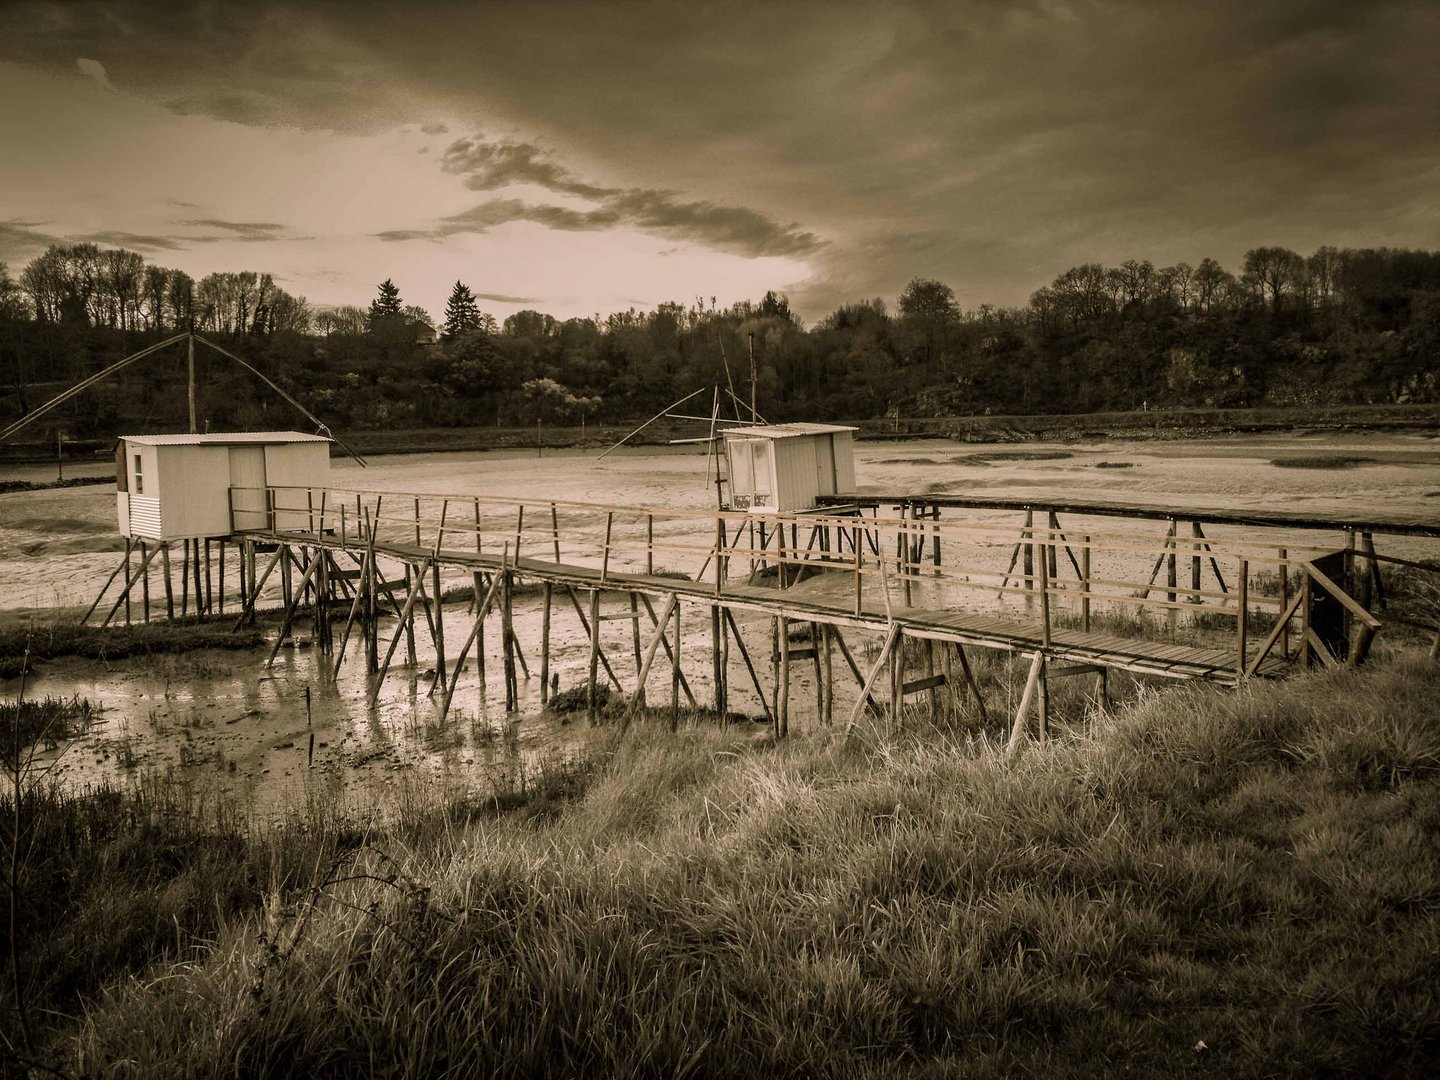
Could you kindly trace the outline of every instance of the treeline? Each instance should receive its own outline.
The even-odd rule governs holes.
[[[1088,264],[1066,270],[1019,307],[962,310],[948,284],[924,278],[910,281],[892,312],[881,298],[844,305],[807,329],[778,294],[721,308],[712,300],[563,320],[529,309],[497,322],[458,281],[439,325],[386,280],[369,306],[318,310],[276,286],[268,273],[216,273],[195,282],[182,272],[149,266],[135,253],[78,245],[50,248],[13,277],[0,264],[0,421],[22,415],[52,393],[150,341],[188,326],[223,339],[337,427],[405,427],[642,419],[690,390],[717,383],[748,399],[752,356],[762,413],[772,420],[1092,411],[1194,406],[1293,406],[1436,401],[1440,350],[1440,251],[1321,249],[1306,257],[1282,248],[1254,248],[1234,272],[1211,259],[1163,267],[1132,259],[1114,267]],[[112,435],[120,426],[175,424],[183,414],[183,391],[163,365],[141,365],[75,402],[60,422],[72,437]],[[238,371],[208,360],[201,394],[203,415],[216,428],[274,425],[284,415]]]

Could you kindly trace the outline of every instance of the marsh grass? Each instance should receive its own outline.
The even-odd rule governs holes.
[[[101,712],[88,699],[77,696],[67,698],[48,697],[38,700],[23,700],[0,702],[0,751],[6,770],[13,770],[18,766],[13,756],[18,742],[22,762],[38,743],[41,750],[51,750],[85,733]]]
[[[245,649],[256,647],[264,640],[264,631],[257,627],[233,629],[234,619],[218,618],[210,620],[188,619],[107,627],[81,626],[71,622],[15,626],[0,629],[0,678],[18,677],[28,643],[31,662],[66,656],[77,656],[103,660],[114,660],[131,656],[179,653],[208,648]]]
[[[1015,451],[991,451],[962,455],[954,459],[956,463],[989,464],[999,462],[1047,461],[1070,459],[1075,455],[1070,451],[1031,451],[1017,450]]]
[[[1330,470],[1347,469],[1362,465],[1374,463],[1374,459],[1368,457],[1339,455],[1324,455],[1301,456],[1272,459],[1270,463],[1274,467],[1299,469]]]
[[[868,726],[859,740],[811,735],[776,745],[700,724],[673,735],[639,724],[596,759],[548,779],[518,776],[509,796],[451,800],[418,782],[395,818],[349,823],[322,792],[306,828],[249,829],[217,805],[180,806],[162,789],[47,803],[32,815],[43,835],[27,968],[57,1006],[86,1013],[50,1029],[51,1062],[69,1072],[138,1075],[977,1075],[1155,1075],[1198,1069],[1218,1075],[1431,1075],[1440,1055],[1440,1012],[1435,1009],[1440,897],[1440,668],[1415,653],[1360,671],[1337,671],[1230,692],[1194,685],[1138,695],[1112,714],[1084,711],[1053,740],[1008,759],[991,733],[945,722]],[[1009,657],[983,673],[1002,683]]]

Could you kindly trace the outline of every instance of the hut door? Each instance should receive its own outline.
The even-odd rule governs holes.
[[[266,513],[266,490],[265,451],[263,447],[231,447],[229,453],[232,518],[232,527],[236,530],[253,530],[266,528],[269,524]]]
[[[837,492],[836,484],[833,437],[826,435],[814,440],[817,472],[816,481],[816,494],[828,496]]]

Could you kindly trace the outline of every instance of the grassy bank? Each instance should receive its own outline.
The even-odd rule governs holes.
[[[214,810],[159,805],[159,797],[103,795],[91,833],[57,830],[36,852],[85,860],[60,876],[37,864],[36,882],[64,881],[71,893],[32,916],[26,971],[46,973],[50,1006],[87,1015],[37,1032],[36,1050],[68,1072],[128,1075],[932,1075],[1163,1075],[1185,1068],[1218,1075],[1431,1075],[1440,1058],[1440,921],[1440,668],[1414,653],[1361,672],[1340,671],[1231,693],[1195,686],[1153,695],[1008,762],[993,744],[920,724],[847,742],[816,735],[773,748],[706,727],[671,737],[649,724],[634,727],[605,763],[541,797],[454,810],[435,800],[382,824],[349,823],[320,798],[306,827],[256,835]],[[86,821],[84,801],[46,812]]]
[[[257,647],[264,639],[264,631],[258,627],[243,627],[234,631],[234,619],[223,618],[214,620],[184,619],[108,627],[82,626],[73,622],[0,626],[0,679],[19,676],[27,649],[32,663],[64,656],[76,656],[104,660],[113,660],[131,656],[186,652],[206,648],[243,649]]]

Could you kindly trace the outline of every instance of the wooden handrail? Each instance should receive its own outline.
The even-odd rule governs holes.
[[[1368,611],[1351,597],[1330,578],[1311,564],[1305,564],[1305,571],[1308,576],[1333,596],[1356,618],[1373,630],[1378,630],[1382,624]]]

